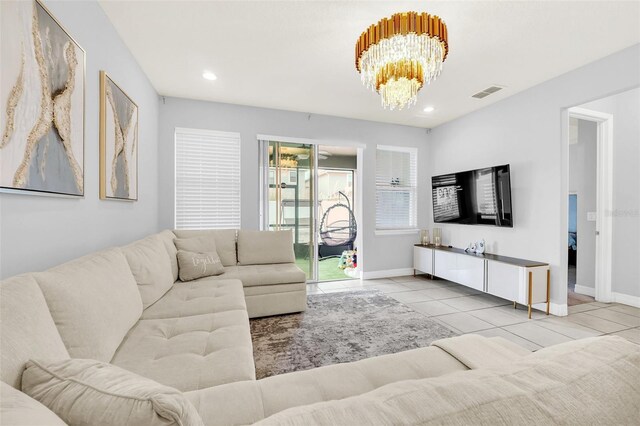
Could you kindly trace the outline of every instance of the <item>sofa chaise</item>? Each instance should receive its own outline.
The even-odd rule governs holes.
[[[222,275],[209,277],[210,280],[238,279],[242,282],[249,318],[304,311],[306,307],[306,275],[295,263],[295,256],[293,250],[293,236],[290,230],[273,232],[226,229],[224,230],[174,230],[173,234],[178,238],[206,237],[214,239],[225,271]],[[169,244],[172,260],[175,255]]]
[[[284,234],[237,231],[164,231],[128,245],[97,252],[45,271],[12,277],[0,283],[0,424],[97,424],[228,425],[261,422],[268,424],[345,424],[460,423],[475,415],[485,424],[492,414],[506,420],[548,421],[553,416],[577,415],[592,422],[598,416],[619,424],[630,423],[640,394],[639,347],[621,338],[606,337],[568,343],[532,353],[504,339],[468,335],[436,342],[430,347],[256,380],[248,317],[303,310],[304,277],[293,270],[291,239]],[[226,272],[220,275],[181,283],[174,239],[205,236],[214,239]],[[567,404],[554,404],[545,394],[564,397]],[[273,295],[287,298],[279,304]]]

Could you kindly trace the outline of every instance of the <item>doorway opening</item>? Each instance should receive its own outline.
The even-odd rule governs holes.
[[[612,115],[577,107],[569,109],[568,190],[566,197],[568,207],[567,228],[567,305],[571,306],[596,301],[611,302],[611,223],[610,219],[612,188],[611,164],[612,127],[613,119]]]
[[[261,201],[262,230],[293,230],[296,264],[305,272],[308,282],[330,281],[360,278],[361,258],[358,254],[360,239],[358,233],[360,196],[358,188],[358,164],[361,148],[354,146],[317,145],[314,141],[287,138],[261,137]]]
[[[358,222],[356,218],[355,187],[357,180],[357,147],[318,146],[317,216],[319,221],[318,232],[318,272],[317,281],[327,281],[351,279],[356,277],[358,262],[356,240],[358,233]]]
[[[596,229],[595,222],[597,177],[596,172],[597,148],[597,123],[570,117],[569,172],[568,221],[568,236],[567,240],[568,260],[568,275],[567,302],[568,306],[594,302],[595,288],[595,252]]]

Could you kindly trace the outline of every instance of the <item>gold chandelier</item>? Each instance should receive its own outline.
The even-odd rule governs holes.
[[[438,16],[425,13],[405,12],[395,14],[388,18],[384,18],[363,32],[356,43],[355,50],[355,64],[364,85],[368,88],[376,91],[381,95],[383,108],[399,109],[416,104],[418,91],[425,85],[436,79],[441,71],[442,65],[448,54],[447,26]]]

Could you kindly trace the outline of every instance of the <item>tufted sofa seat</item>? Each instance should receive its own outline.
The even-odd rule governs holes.
[[[232,310],[247,310],[243,292],[238,291],[238,279],[211,279],[216,277],[206,277],[190,282],[176,282],[173,286],[163,297],[143,311],[141,318],[145,320],[172,318],[213,313]]]
[[[252,347],[246,310],[234,309],[220,312],[175,318],[141,320],[129,331],[110,363],[183,391],[201,389],[232,382],[255,379]]]
[[[250,318],[267,316],[284,313],[303,311],[306,306],[306,276],[295,264],[289,263],[283,264],[249,265],[242,265],[225,268],[225,273],[209,278],[214,281],[221,280],[236,279],[241,281],[243,285],[246,303]]]
[[[224,273],[218,276],[210,277],[215,280],[220,279],[240,279],[245,287],[284,284],[302,283],[306,281],[306,277],[303,271],[298,268],[294,263],[285,263],[283,264],[249,265],[243,265],[226,268]]]

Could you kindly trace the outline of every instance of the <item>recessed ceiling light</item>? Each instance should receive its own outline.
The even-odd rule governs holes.
[[[213,81],[217,79],[217,76],[212,72],[208,71],[204,71],[202,75],[203,78],[207,80]]]
[[[432,106],[428,106],[426,107],[425,107],[423,111],[427,113],[433,112],[436,109]]]

